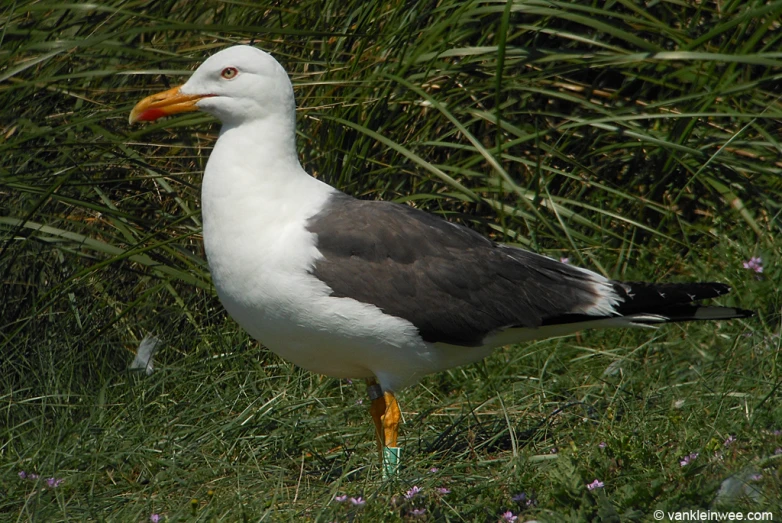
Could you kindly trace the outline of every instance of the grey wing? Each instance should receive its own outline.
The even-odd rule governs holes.
[[[512,327],[534,327],[554,323],[573,315],[592,314],[602,306],[608,316],[617,300],[611,283],[596,274],[523,250],[500,245],[471,230],[407,206],[387,202],[358,200],[340,193],[318,214],[309,221],[307,228],[317,236],[317,247],[324,256],[315,263],[312,273],[332,289],[332,296],[352,298],[376,306],[388,314],[403,318],[414,324],[425,341],[467,346],[480,346],[487,335]]]

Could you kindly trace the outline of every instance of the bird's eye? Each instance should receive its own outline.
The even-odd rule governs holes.
[[[238,72],[237,68],[231,67],[227,67],[223,69],[221,73],[221,77],[225,79],[232,79],[237,76]]]

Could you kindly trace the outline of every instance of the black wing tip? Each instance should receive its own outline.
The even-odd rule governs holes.
[[[730,285],[719,282],[652,283],[644,282],[615,282],[614,287],[623,300],[616,312],[624,316],[636,314],[653,314],[673,318],[677,316],[671,314],[672,310],[681,312],[682,321],[689,321],[688,316],[699,308],[703,308],[703,312],[721,310],[721,314],[711,318],[707,317],[693,318],[691,319],[715,319],[746,318],[754,315],[754,311],[731,307],[707,306],[700,303],[730,293],[732,289]]]
[[[730,293],[733,289],[730,285],[719,282],[669,282],[655,283],[643,281],[616,281],[615,279],[614,283],[629,286],[631,291],[636,289],[671,290],[678,290],[686,292],[693,291],[700,293],[719,296]],[[708,298],[703,298],[695,298],[695,300]]]

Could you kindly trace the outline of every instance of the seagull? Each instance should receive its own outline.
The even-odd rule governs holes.
[[[589,328],[652,326],[670,322],[751,317],[752,311],[696,303],[731,291],[722,283],[653,283],[613,281],[597,273],[489,239],[472,230],[400,203],[358,200],[309,175],[300,164],[295,139],[296,125],[294,92],[287,72],[271,55],[255,47],[239,45],[209,56],[184,85],[144,98],[132,109],[128,122],[153,121],[164,116],[200,110],[221,120],[221,132],[207,163],[202,184],[202,215],[205,250],[216,291],[228,314],[254,338],[281,357],[307,370],[336,378],[366,379],[383,471],[394,472],[399,462],[398,431],[401,415],[395,393],[427,375],[479,361],[498,347],[572,333]]]

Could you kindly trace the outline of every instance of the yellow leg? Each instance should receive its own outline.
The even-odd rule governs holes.
[[[376,380],[367,380],[367,388],[371,401],[370,411],[375,427],[376,438],[384,477],[395,474],[398,464],[400,450],[397,446],[398,440],[398,427],[402,416],[395,396],[390,392],[383,392]]]
[[[398,435],[398,426],[401,419],[401,413],[395,396],[390,392],[384,392],[385,408],[385,412],[382,418],[382,424],[384,432],[384,445],[387,447],[397,447]]]

